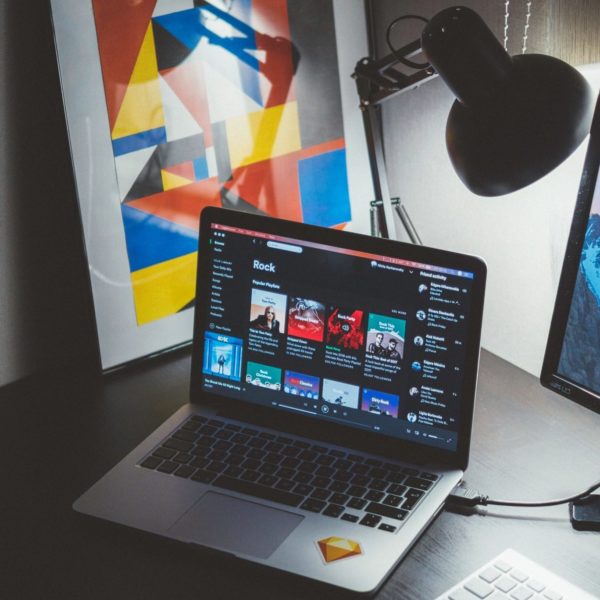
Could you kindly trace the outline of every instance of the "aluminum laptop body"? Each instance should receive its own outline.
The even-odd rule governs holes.
[[[359,592],[374,592],[438,513],[467,466],[475,395],[486,268],[480,258],[222,209],[207,208],[201,217],[190,400],[73,504],[75,511]]]

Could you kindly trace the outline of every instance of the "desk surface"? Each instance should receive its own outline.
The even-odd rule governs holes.
[[[0,598],[121,599],[276,598],[335,597],[339,596],[314,584],[250,565],[214,557],[79,516],[71,510],[71,502],[187,400],[190,355],[180,352],[104,378],[67,374],[29,380],[0,391],[1,488],[0,545]],[[559,497],[584,489],[600,478],[600,416],[543,389],[535,378],[487,352],[483,352],[470,465],[465,477],[468,483],[493,498],[540,499]],[[597,563],[600,552],[600,534],[573,531],[565,506],[548,509],[492,509],[470,517],[444,512],[438,517],[377,594],[380,599],[426,600],[434,597],[509,546],[600,597],[600,576]]]

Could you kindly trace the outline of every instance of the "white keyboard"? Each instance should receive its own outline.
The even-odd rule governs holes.
[[[595,600],[599,599],[511,549],[508,549],[471,574],[462,581],[437,598],[437,600]]]

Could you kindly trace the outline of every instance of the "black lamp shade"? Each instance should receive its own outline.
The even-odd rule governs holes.
[[[429,61],[457,97],[448,117],[446,132],[446,143],[452,164],[463,183],[474,193],[483,196],[498,196],[523,188],[551,171],[570,155],[588,134],[593,114],[594,100],[592,90],[581,74],[563,61],[544,55],[529,54],[510,57],[480,17],[472,10],[462,7],[453,7],[436,14],[426,27],[422,36],[422,49]]]

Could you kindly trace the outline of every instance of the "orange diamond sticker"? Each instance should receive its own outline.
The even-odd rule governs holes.
[[[353,556],[363,554],[362,549],[359,543],[349,539],[332,536],[318,541],[317,544],[326,563],[330,563],[335,561]]]

